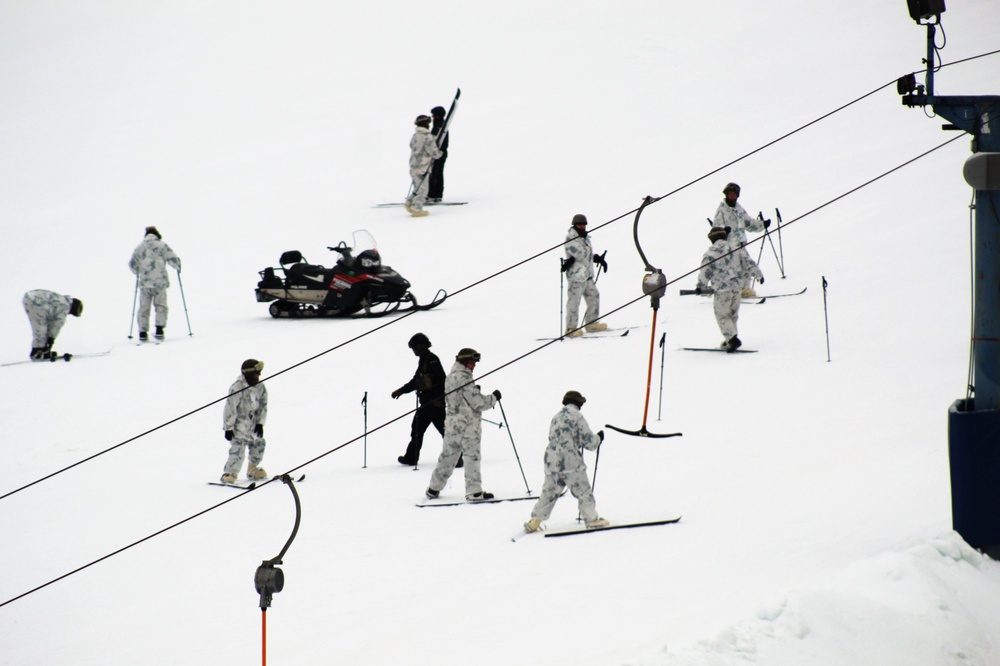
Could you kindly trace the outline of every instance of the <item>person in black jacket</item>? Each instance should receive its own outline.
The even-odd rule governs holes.
[[[444,168],[448,153],[449,134],[446,134],[439,146],[442,155],[433,162],[429,176],[429,188],[427,201],[433,203],[440,203],[443,197],[444,183]],[[431,110],[432,121],[431,134],[437,138],[444,125],[446,110],[439,105]]]
[[[392,392],[391,397],[397,399],[404,394],[417,391],[418,407],[413,416],[410,441],[404,455],[398,457],[398,462],[405,465],[417,465],[425,431],[432,423],[440,434],[444,435],[445,410],[444,391],[446,374],[438,357],[430,351],[431,343],[428,337],[422,333],[417,333],[410,338],[408,345],[418,359],[417,369],[412,379],[401,387]]]

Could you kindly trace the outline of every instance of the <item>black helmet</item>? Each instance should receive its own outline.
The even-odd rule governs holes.
[[[564,396],[562,402],[563,405],[574,404],[580,409],[586,401],[585,397],[577,391],[573,390],[569,390]]]
[[[76,317],[81,317],[83,310],[83,302],[76,298],[72,298],[70,307],[69,314]]]
[[[411,337],[408,343],[408,347],[412,349],[418,346],[423,346],[427,348],[431,347],[431,342],[428,337],[424,334],[419,332]]]
[[[264,366],[263,362],[251,358],[246,360],[242,363],[241,370],[243,374],[250,374],[248,373],[260,374]]]
[[[739,197],[741,190],[740,186],[737,183],[729,182],[722,191],[725,196],[730,191],[735,192]]]

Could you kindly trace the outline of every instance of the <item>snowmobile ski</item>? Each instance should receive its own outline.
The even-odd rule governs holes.
[[[697,348],[688,347],[684,347],[681,349],[688,351],[718,352],[725,353],[757,353],[757,350],[746,349],[742,348],[737,349],[731,352],[727,348],[721,347]]]
[[[417,502],[416,506],[421,508],[432,507],[467,505],[489,504],[507,501],[538,500],[538,496],[532,496],[496,496],[492,499],[476,501],[440,499],[435,500],[425,499]]]
[[[681,520],[680,516],[673,518],[642,522],[612,524],[606,527],[602,527],[589,529],[585,527],[577,527],[565,529],[553,530],[544,532],[544,537],[555,537],[599,532],[620,529],[625,529],[673,524],[677,523]]]
[[[446,201],[434,202],[428,201],[424,203],[424,207],[443,206],[459,206],[466,205],[470,202],[464,201]],[[376,209],[377,208],[403,207],[406,202],[388,202],[386,203],[375,204]]]

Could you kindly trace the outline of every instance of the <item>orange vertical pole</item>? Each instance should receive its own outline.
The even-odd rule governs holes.
[[[645,402],[644,412],[642,422],[642,430],[645,431],[647,420],[649,404],[649,400],[655,343],[656,325],[657,309],[653,308],[653,316],[648,365]]]
[[[266,610],[262,609],[262,666],[266,666],[266,657],[267,653],[266,642]]]

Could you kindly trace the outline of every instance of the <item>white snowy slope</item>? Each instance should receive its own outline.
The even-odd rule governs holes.
[[[246,357],[263,359],[270,397],[265,468],[300,473],[301,526],[283,561],[286,583],[266,615],[271,664],[814,665],[991,666],[1000,662],[1000,566],[971,550],[951,528],[946,411],[966,391],[970,308],[968,138],[941,130],[943,120],[901,105],[893,81],[922,67],[926,33],[908,17],[905,3],[580,2],[430,3],[200,2],[10,2],[0,3],[0,362],[27,359],[31,333],[19,300],[25,291],[43,287],[83,299],[84,315],[67,323],[55,346],[64,352],[112,351],[107,357],[0,367],[0,663],[24,665],[252,663],[261,658],[261,617],[253,572],[285,546],[295,517],[292,493],[278,482],[244,495],[213,486],[226,457],[221,400]],[[608,431],[595,479],[599,512],[614,523],[682,515],[679,524],[554,539],[531,535],[511,544],[532,503],[418,509],[441,439],[429,432],[418,472],[395,462],[408,441],[410,400],[389,397],[415,370],[406,340],[421,330],[447,366],[460,347],[476,347],[483,390],[501,389],[508,427],[484,426],[485,488],[504,495],[539,491],[548,423],[568,388],[584,393],[590,425],[642,426],[651,348],[653,369],[646,427],[671,439],[636,438]],[[292,248],[319,264],[356,229],[367,229],[422,302],[443,287],[454,296],[436,310],[380,320],[273,321],[252,294],[260,272]],[[770,244],[762,250],[763,293],[807,292],[742,308],[739,335],[756,354],[698,354],[680,348],[719,344],[709,300],[687,296],[724,183],[739,181],[746,210],[782,219],[783,278]],[[594,245],[611,267],[598,283],[609,326],[632,327],[625,338],[543,343],[559,331],[558,249],[528,260],[560,243],[575,212],[589,216]],[[415,221],[402,210],[373,207],[403,198],[413,117],[449,102],[459,86],[463,93],[452,131],[445,197],[470,202]],[[996,49],[995,0],[948,3],[938,94],[998,94],[997,55],[949,65]],[[134,282],[126,263],[145,226],[156,225],[183,261],[183,289],[173,283],[167,342],[140,347],[128,339]],[[644,197],[671,194],[645,210],[637,229],[646,256],[672,280],[656,318],[640,291],[644,268],[633,243],[633,213]],[[574,525],[577,509],[568,497],[557,506],[550,527]],[[857,99],[854,104],[758,152],[753,151]],[[878,177],[951,139],[957,139],[889,175]],[[459,472],[444,494],[464,492]]]

